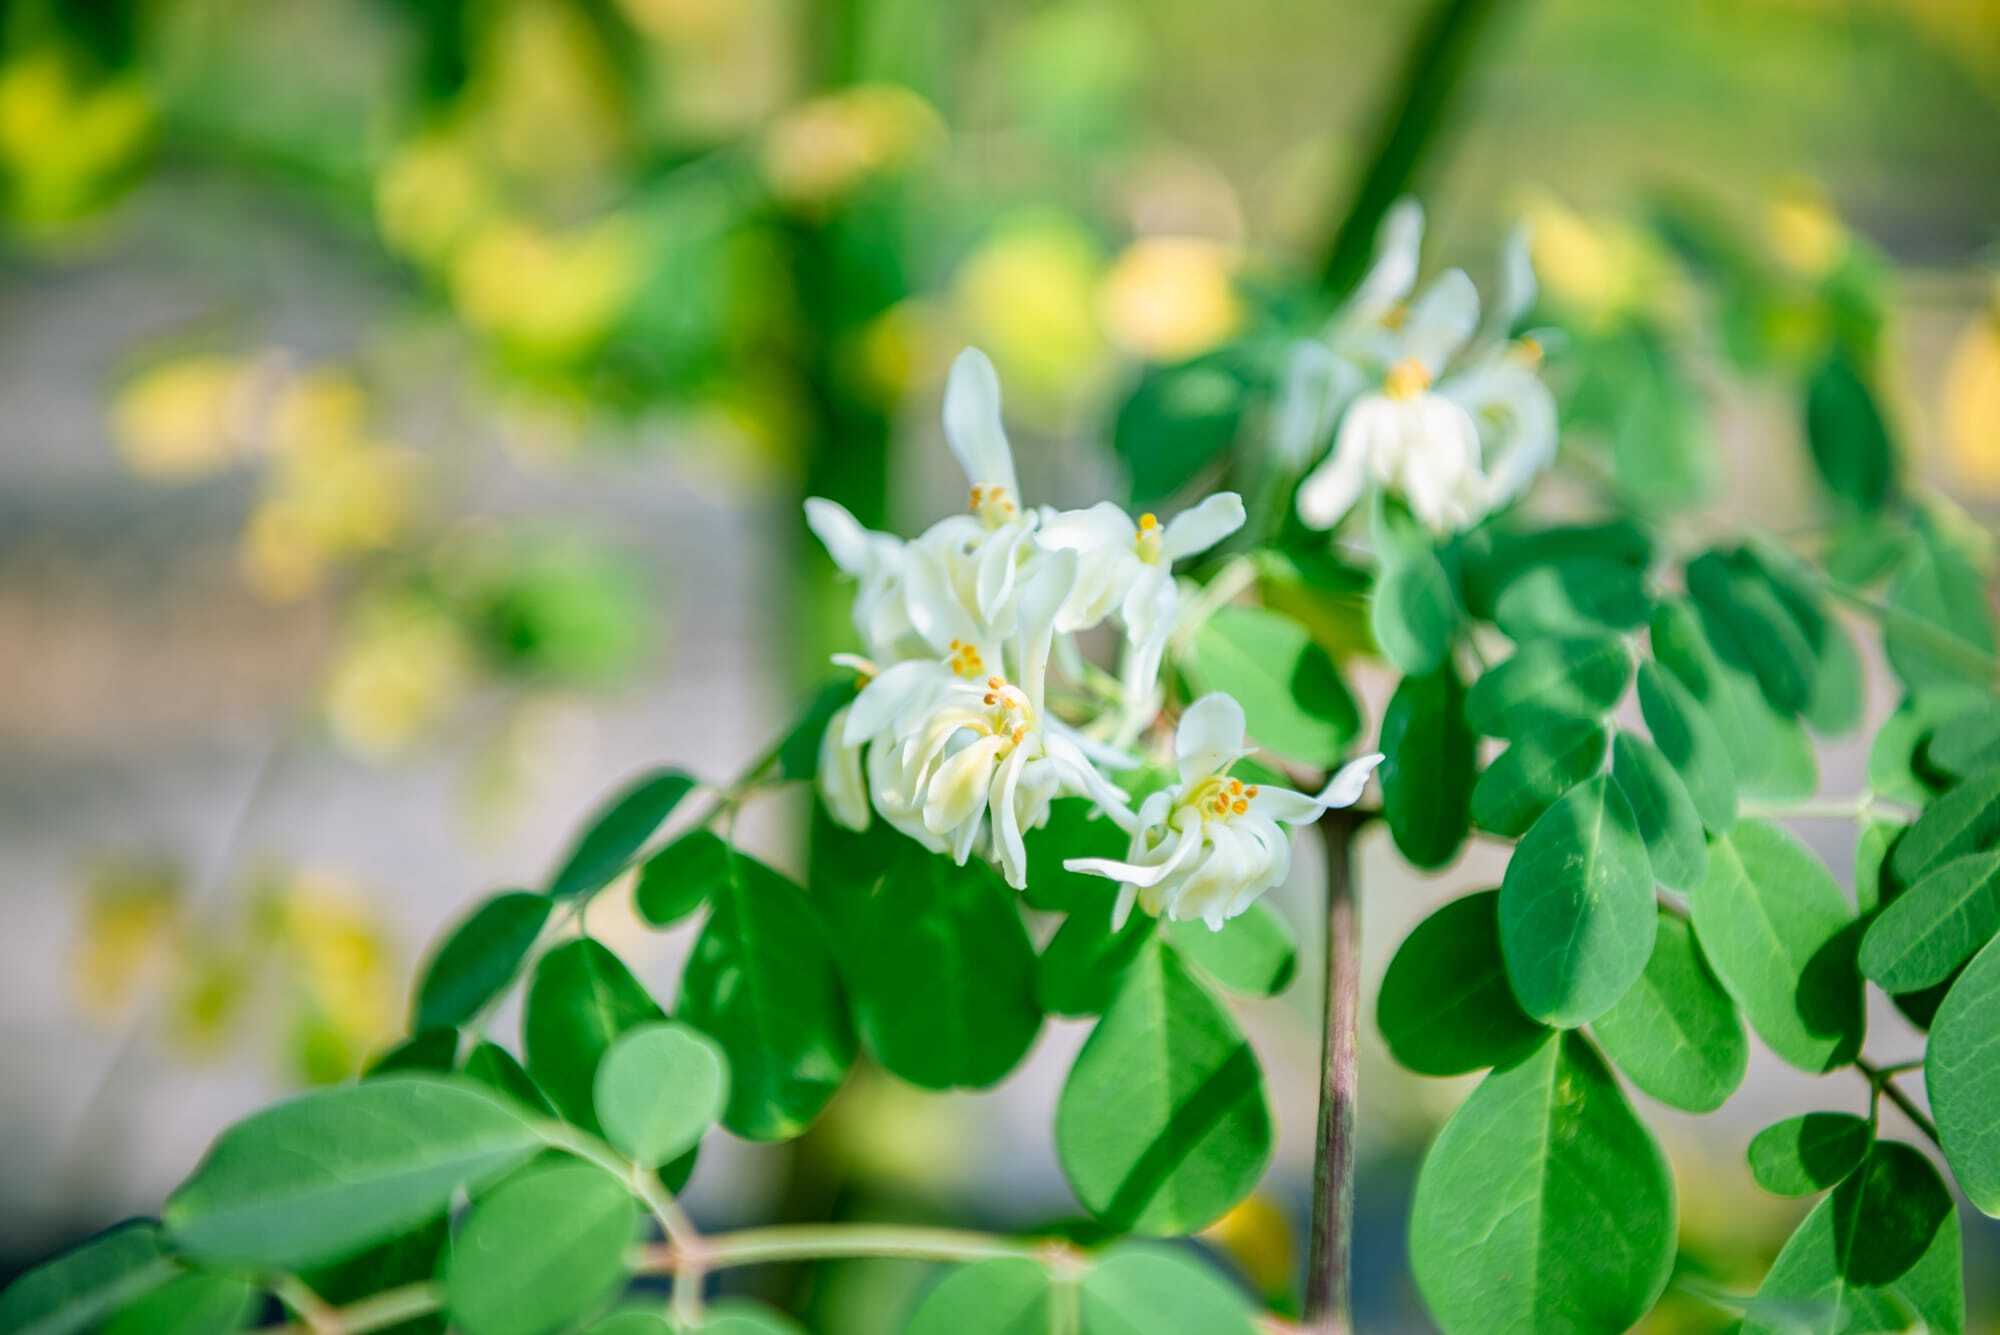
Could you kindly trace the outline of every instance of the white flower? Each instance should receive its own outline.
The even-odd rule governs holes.
[[[1415,282],[1423,219],[1415,204],[1405,201],[1386,218],[1377,259],[1352,299],[1330,325],[1323,342],[1302,344],[1293,354],[1275,436],[1278,454],[1294,466],[1302,465],[1335,420],[1339,422],[1328,457],[1307,477],[1298,494],[1298,512],[1307,525],[1329,529],[1348,513],[1371,483],[1400,494],[1425,525],[1438,533],[1463,529],[1514,498],[1553,457],[1557,433],[1553,400],[1535,372],[1540,348],[1532,339],[1511,343],[1507,333],[1533,301],[1534,285],[1523,232],[1512,236],[1505,251],[1500,294],[1481,332],[1478,293],[1462,270],[1441,274],[1412,304],[1404,304]]]
[[[867,530],[844,506],[818,497],[805,500],[806,521],[840,570],[856,579],[858,584],[851,615],[866,652],[875,659],[892,660],[925,650],[926,645],[908,613],[906,579],[909,546],[896,536]]]
[[[1180,782],[1151,795],[1140,807],[1126,860],[1087,858],[1066,860],[1066,869],[1105,876],[1121,883],[1112,922],[1121,927],[1135,899],[1151,914],[1177,920],[1201,918],[1214,930],[1286,878],[1290,867],[1290,837],[1281,826],[1311,823],[1329,808],[1353,805],[1381,755],[1373,755],[1345,765],[1317,798],[1284,788],[1246,784],[1226,772],[1244,753],[1245,724],[1241,706],[1227,694],[1210,694],[1195,702],[1182,716],[1175,736]]]

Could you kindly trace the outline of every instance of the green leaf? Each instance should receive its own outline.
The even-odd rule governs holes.
[[[1224,349],[1183,365],[1147,367],[1117,413],[1111,445],[1131,476],[1131,495],[1137,505],[1161,500],[1178,491],[1234,442],[1248,398],[1249,383],[1239,353]]]
[[[1813,577],[1799,559],[1775,544],[1758,541],[1739,551],[1733,559],[1739,578],[1766,586],[1801,633],[1812,657],[1811,691],[1805,706],[1806,720],[1816,733],[1836,735],[1851,731],[1861,720],[1864,707],[1865,682],[1859,651],[1839,619],[1826,609]]]
[[[1874,1132],[1869,1120],[1846,1113],[1816,1112],[1779,1121],[1759,1132],[1748,1145],[1748,1159],[1753,1178],[1767,1191],[1786,1198],[1816,1194],[1846,1179],[1862,1161],[1873,1143]]]
[[[1603,718],[1618,702],[1633,678],[1632,652],[1621,639],[1609,637],[1577,639],[1536,639],[1523,644],[1512,657],[1482,675],[1466,695],[1466,718],[1474,729],[1492,737],[1521,737],[1556,723]]]
[[[776,754],[778,774],[781,779],[792,781],[809,780],[816,774],[822,739],[832,716],[855,698],[859,686],[854,676],[845,673],[821,685],[805,710],[782,740]]]
[[[1813,373],[1806,390],[1806,432],[1811,455],[1823,481],[1834,495],[1858,512],[1867,513],[1881,509],[1895,487],[1895,456],[1886,425],[1875,398],[1842,344]]]
[[[1081,1279],[1079,1297],[1080,1335],[1254,1335],[1249,1309],[1241,1293],[1212,1269],[1175,1250],[1157,1245],[1125,1243],[1108,1250]]]
[[[531,1113],[538,1115],[556,1116],[558,1111],[510,1052],[493,1042],[481,1040],[473,1049],[463,1064],[463,1073],[466,1077],[507,1096]]]
[[[926,1089],[985,1088],[1004,1078],[1020,1062],[1038,1034],[1043,1014],[1037,998],[1037,960],[1012,892],[988,865],[975,861],[961,867],[905,838],[876,885],[843,907],[844,962],[859,1038],[888,1071]]]
[[[1448,662],[1428,676],[1403,678],[1384,713],[1379,744],[1386,757],[1377,775],[1382,789],[1385,816],[1398,849],[1415,866],[1426,869],[1441,868],[1455,857],[1469,833],[1471,791],[1474,787],[1477,740],[1463,718],[1464,695],[1454,670]]]
[[[1907,1145],[1886,1141],[1875,1144],[1864,1164],[1809,1213],[1777,1257],[1746,1317],[1744,1335],[1791,1335],[1800,1330],[1850,1333],[1927,1329],[1943,1335],[1961,1335],[1965,1328],[1960,1226],[1947,1189],[1926,1157]]]
[[[1261,1177],[1272,1150],[1272,1126],[1256,1057],[1229,1015],[1168,948],[1155,945],[1128,969],[1119,993],[1082,1048],[1059,1097],[1055,1143],[1065,1175],[1086,1209],[1115,1228],[1150,1234],[1186,1234],[1207,1225],[1247,1194]]]
[[[952,1269],[925,1297],[905,1327],[905,1335],[1046,1335],[1053,1328],[1052,1289],[1047,1272],[1039,1262],[1021,1257],[985,1261]]]
[[[727,1101],[728,1071],[725,1055],[708,1037],[681,1024],[648,1024],[622,1034],[605,1055],[595,1077],[595,1104],[598,1116],[612,1144],[640,1165],[655,1169],[693,1148],[720,1118]]]
[[[399,1072],[427,1072],[448,1075],[456,1066],[459,1035],[458,1029],[447,1027],[420,1031],[374,1059],[363,1071],[362,1079],[371,1079]]]
[[[1888,594],[1889,615],[1883,619],[1885,651],[1896,674],[1913,691],[1933,686],[1956,684],[1990,685],[1995,675],[1995,636],[1984,577],[1952,540],[1939,531],[1935,522],[1922,522],[1918,530],[1920,541],[1912,548]]]
[[[1684,892],[1700,882],[1706,871],[1707,850],[1701,819],[1685,785],[1664,755],[1648,741],[1621,730],[1614,740],[1612,778],[1631,808],[1640,833],[1645,842],[1656,880]]]
[[[695,829],[681,836],[645,862],[635,893],[635,905],[641,917],[655,927],[667,927],[691,915],[706,902],[716,886],[726,878],[731,851],[728,843],[706,829]]]
[[[1426,545],[1383,554],[1380,572],[1370,602],[1370,625],[1376,642],[1389,662],[1404,673],[1421,675],[1435,670],[1449,652],[1458,629],[1459,609],[1449,576],[1433,548]]]
[[[1569,559],[1585,558],[1625,565],[1642,574],[1653,560],[1653,545],[1646,532],[1631,520],[1621,518],[1601,524],[1562,526],[1529,530],[1510,529],[1501,523],[1484,526],[1466,535],[1462,542],[1466,604],[1474,617],[1493,620],[1498,600],[1510,583],[1530,569]]]
[[[1615,560],[1581,555],[1530,569],[1508,583],[1495,605],[1495,623],[1517,643],[1545,637],[1585,637],[1633,629],[1645,623],[1650,607],[1643,571]]]
[[[441,944],[425,970],[417,991],[414,1024],[419,1028],[451,1027],[466,1023],[512,982],[538,937],[555,903],[548,897],[528,892],[507,892],[486,901],[463,920]]]
[[[1708,1112],[1720,1107],[1742,1082],[1748,1062],[1748,1042],[1735,1006],[1710,969],[1686,919],[1661,910],[1653,952],[1639,981],[1591,1026],[1593,1032],[1612,1061],[1644,1092],[1683,1111]]]
[[[1472,792],[1472,820],[1481,828],[1506,837],[1520,838],[1561,796],[1601,770],[1607,750],[1607,735],[1601,723],[1573,721],[1554,725],[1520,737],[1482,772]]]
[[[1928,759],[1939,731],[1965,714],[1987,712],[1992,708],[1992,696],[1981,688],[1961,685],[1933,686],[1907,696],[1878,730],[1868,758],[1868,786],[1875,794],[1890,800],[1921,806],[1931,801],[1947,776],[1935,773]]]
[[[1675,1197],[1666,1160],[1597,1054],[1580,1034],[1552,1036],[1526,1057],[1487,1076],[1441,1130],[1418,1172],[1409,1236],[1412,1270],[1426,1304],[1446,1334],[1520,1335],[1626,1330],[1648,1312],[1665,1287],[1675,1254]]]
[[[1961,1189],[1977,1208],[1989,1216],[2000,1216],[2000,1064],[1993,1059],[1993,1037],[2000,1032],[2000,944],[1989,942],[1950,988],[1934,1019],[1926,1052],[1925,1083],[1947,1161]]]
[[[1927,748],[1927,757],[1934,768],[1953,779],[1963,781],[1990,770],[2000,770],[2000,703],[1989,696],[1965,712],[1948,718],[1936,729]]]
[[[641,776],[596,813],[559,870],[551,879],[548,895],[560,899],[593,893],[620,875],[682,799],[697,786],[694,778],[679,770],[663,769]]]
[[[1109,817],[1091,815],[1096,805],[1085,797],[1067,797],[1051,802],[1048,822],[1039,829],[1022,832],[1027,853],[1027,884],[1022,894],[1029,906],[1038,910],[1072,913],[1087,904],[1103,903],[1107,914],[1115,889],[1108,893],[1105,878],[1068,870],[1062,865],[1066,859],[1091,857],[1122,858],[1128,853],[1129,838]]]
[[[1685,577],[1716,652],[1753,676],[1768,704],[1787,717],[1802,713],[1811,698],[1815,665],[1812,649],[1800,628],[1766,585],[1739,577],[1722,554],[1711,550],[1688,564]],[[1716,634],[1715,626],[1723,628],[1726,634]]]
[[[702,1320],[686,1330],[685,1335],[805,1335],[803,1328],[765,1305],[745,1299],[727,1299],[709,1305]]]
[[[1810,796],[1816,788],[1816,765],[1810,740],[1799,721],[1781,716],[1770,707],[1752,673],[1738,665],[1747,656],[1733,645],[1726,654],[1710,640],[1731,635],[1728,627],[1710,618],[1699,618],[1683,601],[1662,602],[1652,621],[1651,644],[1656,657],[1712,719],[1730,753],[1737,789],[1744,795],[1782,801]]]
[[[1747,821],[1711,841],[1708,874],[1690,896],[1693,925],[1706,957],[1757,1033],[1779,1058],[1807,1072],[1827,1071],[1850,1062],[1859,1051],[1864,1025],[1861,979],[1855,964],[1856,920],[1844,896],[1822,864],[1784,831],[1765,823]]]
[[[1892,875],[1900,886],[1914,886],[1929,872],[1951,860],[2000,845],[2000,769],[1953,788],[1923,811],[1894,849],[1890,863]]]
[[[122,1308],[102,1329],[102,1335],[218,1335],[243,1329],[252,1317],[258,1290],[246,1280],[232,1276],[187,1272]]]
[[[601,1318],[586,1328],[586,1335],[676,1335],[675,1328],[669,1325],[665,1318],[652,1311],[633,1308],[616,1312]]]
[[[815,1118],[840,1085],[855,1055],[855,1035],[824,925],[810,900],[793,882],[753,859],[740,855],[732,861],[732,875],[714,892],[712,911],[683,974],[678,1018],[715,1038],[727,1055],[731,1076],[730,1100],[724,1121],[730,1130],[748,1139],[773,1140],[796,1136]]]
[[[1157,920],[1142,912],[1132,913],[1116,932],[1111,928],[1113,892],[1095,905],[1072,910],[1038,959],[1037,1003],[1049,1013],[1070,1016],[1099,1015],[1109,1006],[1121,986],[1125,972],[1140,955],[1154,934]]]
[[[444,1273],[445,1306],[454,1324],[470,1335],[542,1335],[567,1327],[605,1303],[626,1282],[626,1253],[635,1236],[636,1206],[624,1184],[593,1165],[567,1159],[523,1171],[477,1202],[452,1251]]]
[[[1233,695],[1243,707],[1248,733],[1257,743],[1282,756],[1327,769],[1341,762],[1360,725],[1356,705],[1325,650],[1312,641],[1302,625],[1279,613],[1249,606],[1228,606],[1218,610],[1197,632],[1185,670],[1197,694],[1219,691]]]
[[[601,1131],[595,1108],[595,1079],[603,1056],[621,1034],[640,1025],[665,1019],[665,1013],[610,949],[586,936],[552,949],[539,960],[527,993],[522,1023],[526,1071],[567,1120],[596,1134]]]
[[[1704,824],[1711,831],[1722,832],[1734,825],[1737,815],[1736,771],[1727,745],[1709,714],[1676,678],[1650,661],[1641,664],[1638,671],[1638,693],[1643,717],[1661,754],[1674,766]]]
[[[174,1278],[178,1269],[163,1247],[158,1226],[148,1220],[118,1225],[16,1278],[0,1295],[0,1329],[18,1335],[79,1335],[97,1328],[106,1317]]]
[[[1297,971],[1297,937],[1289,921],[1261,900],[1225,922],[1221,930],[1212,930],[1200,920],[1186,920],[1166,923],[1166,937],[1181,956],[1229,991],[1255,996],[1275,996],[1287,987]]]
[[[1904,824],[1872,818],[1862,826],[1857,837],[1854,862],[1854,896],[1858,912],[1865,917],[1875,912],[1884,902],[1885,890],[1893,896],[1894,890],[1887,883],[1886,871],[1888,858],[1893,847],[1907,828]]]
[[[1960,856],[1932,866],[1916,882],[1887,905],[1868,927],[1860,945],[1859,964],[1863,974],[1891,993],[1916,992],[1945,980],[2000,930],[2000,849]]]
[[[1655,891],[1650,865],[1630,809],[1608,777],[1598,776],[1572,789],[1536,822],[1513,852],[1499,895],[1499,935],[1511,987],[1528,1015],[1561,1028],[1593,1021],[1609,1009],[1642,974],[1652,953],[1656,931]]]
[[[1507,980],[1499,939],[1497,889],[1472,893],[1443,905],[1415,928],[1392,957],[1378,993],[1378,1025],[1392,1055],[1403,1067],[1422,1075],[1449,1076],[1511,1063],[1535,1047],[1549,1031],[1522,1011]]]
[[[515,1109],[476,1085],[455,1078],[398,1076],[301,1095],[262,1111],[224,1131],[190,1179],[170,1198],[163,1217],[175,1248],[210,1264],[286,1270],[332,1261],[429,1220],[446,1209],[457,1189],[474,1190],[511,1170],[541,1146],[537,1134]]]

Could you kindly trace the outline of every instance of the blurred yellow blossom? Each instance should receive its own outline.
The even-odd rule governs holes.
[[[279,942],[297,966],[293,979],[300,989],[303,1029],[314,1041],[302,1046],[304,1075],[319,1082],[341,1079],[358,1071],[363,1059],[393,1037],[398,1029],[398,984],[393,956],[375,912],[360,889],[345,878],[323,870],[309,869],[294,873],[277,893],[274,909]]]
[[[241,457],[253,444],[254,362],[245,358],[199,354],[168,361],[142,371],[119,388],[112,407],[112,431],[118,450],[128,467],[143,477],[178,480],[210,473]]]
[[[965,341],[984,348],[998,364],[1012,396],[1018,384],[1027,407],[1062,405],[1095,375],[1106,349],[1095,312],[1095,296],[1105,266],[1097,241],[1079,221],[1064,213],[1036,210],[1004,219],[963,263],[953,284],[956,312],[965,332]]]
[[[1850,246],[1847,231],[1819,188],[1805,181],[1792,181],[1783,186],[1766,205],[1764,222],[1767,242],[1778,261],[1801,277],[1816,280],[1826,277],[1846,255]]]
[[[1295,1235],[1287,1215],[1277,1202],[1263,1193],[1254,1193],[1237,1204],[1202,1232],[1201,1237],[1235,1261],[1257,1292],[1269,1298],[1288,1292],[1293,1281],[1297,1245]]]
[[[344,746],[378,759],[395,753],[432,724],[467,690],[474,671],[474,654],[464,632],[443,608],[415,594],[372,599],[360,608],[331,668],[325,690],[325,709],[330,727]]]
[[[630,126],[621,104],[620,77],[601,32],[581,6],[554,0],[518,0],[498,7],[474,56],[468,99],[468,131],[476,135],[483,156],[514,181],[536,186],[558,197],[580,191],[613,167],[628,148]]]
[[[388,547],[405,528],[414,504],[415,460],[408,452],[384,442],[338,437],[300,443],[275,457],[264,495],[250,517],[240,548],[240,565],[256,591],[276,601],[302,597],[314,591],[332,566],[342,561]]]
[[[1657,310],[1671,300],[1672,271],[1655,243],[1637,228],[1621,220],[1580,214],[1549,194],[1537,194],[1529,199],[1524,212],[1531,229],[1531,254],[1537,280],[1551,298],[1597,328],[1606,328],[1631,315]]]
[[[570,233],[552,233],[524,220],[495,220],[482,226],[453,258],[449,285],[453,303],[468,324],[530,356],[564,362],[583,353],[604,336],[627,305],[642,275],[644,245],[633,221],[615,216]]]
[[[21,54],[0,68],[0,164],[7,178],[9,211],[16,220],[32,227],[67,222],[96,204],[116,175],[130,166],[147,143],[154,116],[153,99],[137,80],[120,78],[89,86],[78,78],[69,59],[55,46]]]
[[[1992,305],[1972,321],[1957,340],[1946,369],[1943,390],[1944,422],[1948,460],[1958,483],[1988,495],[2000,493],[2000,290],[1996,290]]]
[[[96,869],[86,884],[80,934],[75,948],[72,982],[80,1006],[94,1018],[107,1023],[119,1019],[135,1000],[140,984],[176,949],[180,933],[181,881],[174,869],[149,862],[128,859],[111,862]]]
[[[269,448],[280,454],[344,445],[362,438],[367,427],[368,401],[365,389],[352,374],[337,368],[318,368],[290,377],[274,391],[269,421]]]
[[[431,268],[443,265],[452,250],[493,207],[492,190],[473,157],[454,136],[431,133],[402,146],[387,161],[375,179],[376,221],[389,248]]]
[[[906,167],[933,150],[944,140],[944,124],[929,103],[910,89],[893,85],[863,85],[814,99],[787,112],[769,131],[763,148],[762,165],[773,194],[786,205],[807,212],[823,212],[872,176]]]
[[[1211,349],[1235,332],[1243,320],[1243,309],[1231,279],[1236,260],[1230,249],[1214,241],[1193,237],[1152,237],[1136,240],[1114,261],[1099,290],[1099,307],[1110,338],[1127,350],[1156,361],[1180,361]]]

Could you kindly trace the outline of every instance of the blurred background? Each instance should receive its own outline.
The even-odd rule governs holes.
[[[1608,491],[1698,534],[1805,524],[1815,514],[1801,439],[1801,381],[1832,339],[1862,352],[1914,472],[1989,530],[2000,505],[2000,4],[1993,0],[1430,0],[1011,0],[974,7],[877,0],[3,0],[0,13],[0,703],[0,1279],[118,1218],[153,1209],[223,1124],[290,1088],[343,1078],[400,1034],[423,945],[478,894],[544,878],[577,820],[627,774],[666,761],[724,779],[783,726],[844,635],[844,601],[799,521],[803,494],[833,495],[870,523],[910,530],[963,501],[935,422],[943,366],[968,342],[997,360],[1029,494],[1054,503],[1151,499],[1255,470],[1279,350],[1342,295],[1389,200],[1414,190],[1433,220],[1428,265],[1463,264],[1487,282],[1506,229],[1530,221],[1569,460],[1592,485],[1546,484],[1536,506],[1584,511]],[[797,1145],[706,1150],[689,1201],[704,1222],[878,1214],[1030,1229],[1075,1212],[1050,1148],[1053,1100],[1084,1027],[1052,1020],[1029,1066],[993,1093],[936,1098],[864,1071]],[[1721,1330],[1727,1316],[1690,1293],[1753,1287],[1805,1205],[1760,1194],[1742,1160],[1757,1128],[1829,1098],[1760,1053],[1746,1088],[1703,1123],[1648,1107],[1677,1163],[1687,1275],[1651,1329]],[[1246,1011],[1271,1081],[1281,1149],[1263,1190],[1208,1237],[1274,1303],[1296,1301],[1317,1069],[1316,963],[1288,995]],[[1403,1215],[1417,1154],[1463,1087],[1397,1073],[1366,1025],[1357,1307],[1364,1330],[1427,1330],[1404,1262]],[[1444,898],[1497,882],[1505,850],[1477,845],[1445,874],[1419,878],[1372,836],[1362,850],[1368,995],[1406,929]],[[828,1333],[887,1330],[922,1271],[864,1264],[756,1279]],[[591,926],[667,1001],[688,930],[648,934],[606,895]],[[1966,1212],[1976,1329],[2000,1330],[2000,1231]],[[777,800],[747,814],[742,837],[781,866],[799,866],[805,806]],[[1318,624],[1378,716],[1386,681],[1338,617]],[[1862,787],[1865,735],[1823,756],[1823,792]],[[1846,880],[1854,832],[1823,821],[1798,828]],[[1278,901],[1302,925],[1319,900],[1312,857]],[[1884,1008],[1869,1051],[1895,1061],[1916,1044]],[[1896,703],[1876,662],[1870,723]]]

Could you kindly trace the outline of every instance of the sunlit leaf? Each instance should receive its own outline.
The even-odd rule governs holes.
[[[256,1312],[257,1288],[240,1277],[201,1273],[182,1274],[123,1308],[102,1330],[102,1335],[221,1335],[244,1328]]]
[[[1357,706],[1324,649],[1312,642],[1304,628],[1288,617],[1257,607],[1231,606],[1221,609],[1198,630],[1185,669],[1197,693],[1227,692],[1242,704],[1250,737],[1258,744],[1292,759],[1326,769],[1338,764],[1359,729]]]
[[[1259,901],[1225,923],[1219,932],[1198,919],[1167,923],[1167,936],[1183,959],[1195,965],[1228,990],[1254,996],[1273,996],[1284,990],[1295,974],[1297,961],[1297,938],[1289,922],[1267,903]]]
[[[1123,982],[1125,971],[1139,956],[1154,934],[1157,920],[1142,912],[1133,912],[1115,932],[1111,924],[1113,891],[1094,904],[1080,905],[1071,911],[1041,954],[1037,970],[1037,1000],[1044,1009],[1054,1014],[1076,1016],[1101,1014],[1110,1004]]]
[[[627,1253],[636,1232],[636,1206],[625,1186],[596,1166],[570,1160],[541,1165],[515,1176],[476,1203],[453,1248],[444,1273],[445,1302],[454,1324],[470,1335],[540,1335],[566,1327],[606,1302],[625,1282]]]
[[[1701,818],[1679,774],[1653,744],[1623,730],[1614,738],[1612,778],[1631,808],[1658,882],[1685,892],[1700,882],[1706,871],[1707,850]]]
[[[1737,1009],[1708,966],[1687,920],[1662,910],[1651,957],[1639,981],[1591,1026],[1608,1057],[1643,1091],[1672,1106],[1691,1112],[1708,1112],[1720,1107],[1742,1082],[1748,1063],[1748,1042]]]
[[[1642,712],[1656,746],[1677,772],[1705,826],[1711,831],[1724,832],[1736,822],[1737,804],[1735,769],[1728,747],[1710,715],[1675,677],[1650,661],[1641,664],[1638,673],[1638,693]]]
[[[1618,638],[1599,637],[1582,639],[1536,639],[1523,644],[1511,658],[1483,674],[1467,692],[1465,710],[1470,726],[1488,736],[1521,737],[1554,723],[1601,718],[1613,708],[1633,678],[1632,651]]]
[[[1082,1278],[1078,1293],[1079,1335],[1254,1335],[1249,1306],[1240,1291],[1213,1270],[1186,1253],[1161,1246],[1129,1243],[1110,1248]]]
[[[924,1298],[905,1328],[905,1335],[1044,1335],[1051,1329],[1053,1292],[1046,1269],[1035,1260],[1010,1258],[984,1261],[951,1270]]]
[[[1934,1019],[1926,1052],[1925,1083],[1947,1161],[1961,1190],[1983,1213],[2000,1217],[2000,1065],[1993,1058],[1994,1035],[2000,1034],[2000,943],[1988,943],[1952,985]]]
[[[158,1226],[147,1220],[118,1225],[15,1278],[0,1295],[0,1330],[27,1335],[78,1335],[96,1329],[108,1316],[172,1279],[178,1270],[163,1246]]]
[[[633,1027],[665,1019],[664,1012],[613,951],[587,936],[550,950],[538,963],[527,992],[522,1022],[526,1072],[568,1120],[594,1133],[601,1130],[596,1114],[595,1082],[600,1062],[618,1037]]]
[[[691,1149],[720,1118],[727,1101],[728,1068],[721,1050],[706,1036],[681,1024],[648,1024],[623,1033],[605,1055],[596,1073],[594,1105],[610,1142],[641,1166],[657,1168]]]
[[[1573,721],[1551,725],[1520,736],[1482,772],[1472,792],[1472,816],[1478,827],[1510,838],[1524,835],[1537,819],[1565,793],[1602,769],[1609,739],[1601,723]]]
[[[1863,1117],[1843,1113],[1817,1112],[1786,1119],[1763,1129],[1751,1140],[1747,1153],[1752,1175],[1761,1187],[1777,1195],[1790,1197],[1816,1194],[1842,1181],[1862,1162],[1873,1142],[1873,1126]]]
[[[1883,619],[1884,648],[1898,677],[1912,690],[1956,683],[1990,685],[1995,675],[1995,630],[1984,578],[1955,543],[1930,521],[1918,527],[1919,541],[1907,555],[1887,597],[1891,614]]]
[[[1511,1063],[1538,1044],[1548,1031],[1522,1010],[1508,982],[1500,946],[1497,889],[1473,893],[1445,904],[1412,930],[1391,960],[1378,993],[1378,1024],[1392,1056],[1406,1068],[1423,1075],[1448,1076]]]
[[[1859,965],[1864,975],[1891,993],[1914,992],[1944,981],[2000,930],[2000,848],[1935,863],[1883,909],[1866,930],[1859,950]]]
[[[558,899],[593,893],[619,875],[681,801],[697,785],[692,776],[677,770],[663,769],[641,776],[595,813],[549,885],[549,894]]]
[[[416,995],[415,1023],[420,1029],[465,1024],[513,981],[555,904],[549,897],[527,892],[508,892],[488,900],[466,917],[442,942],[426,968]]]
[[[1585,637],[1633,629],[1645,622],[1651,606],[1642,571],[1617,561],[1595,556],[1577,556],[1529,569],[1508,583],[1495,605],[1494,620],[1509,637],[1519,642],[1544,637]]]

